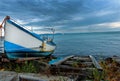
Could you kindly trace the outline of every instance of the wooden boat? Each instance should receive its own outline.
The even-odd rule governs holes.
[[[4,52],[10,60],[11,59],[23,58],[28,57],[34,57],[47,56],[51,55],[54,51],[56,47],[56,45],[53,41],[53,39],[49,40],[47,39],[49,38],[43,39],[37,34],[29,31],[18,25],[18,24],[11,20],[9,16],[6,16],[6,17],[2,23],[1,25],[1,29],[3,24],[4,26],[3,25],[4,31]]]

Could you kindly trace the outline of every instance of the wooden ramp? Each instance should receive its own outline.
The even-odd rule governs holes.
[[[89,77],[90,76],[94,76],[92,74],[94,70],[94,69],[98,69],[98,70],[102,71],[102,68],[96,60],[92,55],[88,56],[75,56],[71,55],[73,56],[68,56],[62,59],[58,60],[55,62],[51,63],[50,67],[51,69],[51,73],[54,75],[59,75],[57,74],[64,75],[68,75],[66,76],[71,75],[73,75],[77,77],[80,76]]]

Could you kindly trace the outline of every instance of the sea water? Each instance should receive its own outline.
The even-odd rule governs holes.
[[[57,45],[57,47],[54,53],[54,55],[59,56],[77,55],[97,55],[102,56],[100,55],[105,56],[120,56],[120,32],[101,32],[99,33],[81,33],[65,34],[59,34],[55,35],[55,37],[54,41]]]
[[[66,56],[71,55],[86,55],[84,56],[88,55],[101,56],[111,56],[115,55],[116,56],[120,56],[120,32],[101,32],[99,33],[75,33],[69,34],[71,33],[67,34],[56,34],[54,40],[55,44],[56,42],[57,47],[54,53],[52,54],[58,57]],[[3,47],[2,44],[2,42],[0,42],[0,50],[1,52],[1,47]]]

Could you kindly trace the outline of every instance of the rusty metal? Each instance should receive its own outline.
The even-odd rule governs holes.
[[[6,16],[2,22],[0,26],[1,29],[3,24],[6,20],[10,19],[10,16]]]

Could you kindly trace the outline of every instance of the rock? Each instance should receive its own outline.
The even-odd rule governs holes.
[[[73,81],[68,77],[60,76],[56,76],[50,75],[49,77],[45,75],[41,74],[27,73],[20,73],[18,74],[19,78],[19,81],[65,81],[63,80],[68,81]]]
[[[19,81],[48,81],[43,79],[42,79],[39,77],[34,76],[30,75],[19,75]]]
[[[40,74],[39,72],[39,74],[31,73],[18,73],[10,71],[0,71],[0,81],[65,81],[63,80],[68,81],[72,81],[69,77],[61,76],[56,76],[50,75],[48,78],[48,76],[44,74]]]
[[[113,59],[109,57],[110,58],[106,58],[105,61],[108,65],[109,64],[113,62]]]
[[[17,73],[16,72],[6,71],[0,71],[0,81],[17,81]]]

